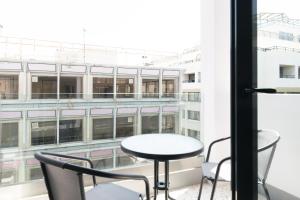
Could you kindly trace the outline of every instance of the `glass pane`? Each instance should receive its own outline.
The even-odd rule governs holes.
[[[155,133],[159,133],[159,116],[142,116],[142,134]]]
[[[13,147],[17,147],[18,145],[18,134],[19,130],[18,126],[18,122],[14,122],[10,123],[0,122],[0,148]]]
[[[300,119],[299,115],[300,111],[300,84],[298,74],[300,64],[299,55],[300,15],[298,11],[299,1],[288,0],[284,1],[258,0],[257,31],[258,50],[257,53],[257,88],[273,88],[277,90],[277,94],[258,94],[258,103],[257,107],[258,115],[258,129],[263,131],[258,131],[258,186],[260,199],[268,199],[269,194],[271,199],[275,199],[280,196],[284,199],[296,199],[300,198],[300,191],[298,185],[298,179],[300,175],[299,167],[300,169],[299,155],[300,149],[299,142],[300,124]],[[280,136],[280,140],[277,144],[277,132]]]
[[[113,167],[113,158],[111,157],[109,158],[103,158],[95,160],[92,161],[94,165],[94,168],[99,170],[108,169],[112,169]]]
[[[116,167],[122,167],[132,165],[135,163],[135,160],[132,158],[128,156],[124,155],[120,156],[117,156],[116,159]]]
[[[127,117],[117,117],[116,120],[116,137],[126,137],[134,135],[136,126],[135,119],[135,117],[134,116],[131,116]]]
[[[10,168],[6,169],[3,169],[1,166],[0,169],[0,184],[3,185],[9,185],[17,183],[18,179],[17,174],[18,176],[17,172],[17,169],[12,169],[14,168],[8,169]]]
[[[117,98],[133,98],[134,96],[134,78],[117,78],[116,86],[117,90]]]
[[[163,97],[175,97],[175,80],[163,80],[162,83],[162,87]]]
[[[200,112],[198,111],[194,111],[188,110],[188,119],[193,120],[201,121],[200,120]]]
[[[32,122],[31,125],[31,145],[38,145],[55,144],[57,143],[56,139],[57,131],[57,122],[55,121],[44,121],[42,122]]]
[[[102,78],[94,77],[93,80],[93,98],[113,98],[113,78]]]
[[[196,139],[200,140],[200,131],[189,129],[188,130],[188,136],[192,137]]]
[[[176,117],[173,113],[172,115],[163,115],[162,120],[162,133],[175,133],[175,129],[176,129],[175,125],[175,121]]]
[[[18,76],[14,75],[0,75],[0,99],[17,99],[18,97],[18,93],[19,83]]]
[[[43,178],[43,174],[41,168],[39,167],[33,167],[35,168],[29,167],[28,170],[27,180],[36,180],[41,179]]]
[[[157,98],[159,95],[159,80],[157,79],[143,79],[142,82],[142,88],[143,98]]]
[[[111,117],[109,118],[93,119],[93,140],[104,139],[109,139],[113,138],[113,118]]]
[[[61,120],[59,123],[59,143],[73,142],[78,141],[82,141],[82,127],[83,129],[82,123],[82,119],[78,119],[76,120]]]
[[[83,97],[83,86],[82,77],[60,77],[60,98],[63,99],[79,99]]]
[[[41,76],[33,76],[31,77],[32,87],[32,99],[56,99],[57,97],[57,77]]]

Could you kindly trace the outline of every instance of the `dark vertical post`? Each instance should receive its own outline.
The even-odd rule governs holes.
[[[231,119],[232,141],[231,150],[232,148],[232,177],[233,199],[244,200],[257,200],[257,98],[256,94],[245,94],[245,88],[255,88],[256,84],[257,52],[256,53],[257,43],[256,38],[257,33],[255,20],[256,14],[256,0],[232,0],[232,14],[231,43],[232,47],[231,52]]]

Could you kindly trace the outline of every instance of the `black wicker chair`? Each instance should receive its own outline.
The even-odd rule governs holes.
[[[102,178],[137,180],[143,181],[145,185],[146,199],[150,200],[150,196],[149,183],[148,179],[144,176],[140,175],[134,175],[118,174],[106,172],[101,171],[93,169],[93,164],[90,159],[66,155],[45,152],[35,153],[35,158],[40,161],[41,166],[44,176],[44,178],[48,192],[49,198],[51,200],[138,200],[143,199],[141,194],[117,185],[112,183],[98,184],[96,182],[96,177],[104,177]],[[54,158],[65,158],[75,160],[79,160],[83,161],[88,162],[91,168],[82,167],[77,165],[74,165]],[[94,187],[85,193],[84,189],[83,178],[83,174],[91,175],[93,179],[93,183]]]
[[[258,184],[262,186],[267,200],[270,200],[270,196],[268,190],[266,186],[266,180],[276,148],[277,143],[280,139],[280,135],[276,131],[270,130],[259,130],[257,135],[258,139]],[[225,141],[230,139],[230,137],[226,137],[213,141],[209,146],[207,155],[205,161],[202,166],[202,177],[199,191],[198,200],[200,200],[202,192],[203,183],[205,179],[209,180],[213,183],[210,200],[213,200],[214,195],[217,183],[217,181],[230,181],[231,179],[230,173],[231,171],[230,165],[224,169],[224,165],[226,162],[231,160],[231,157],[227,157],[223,159],[218,163],[210,162],[209,160],[211,152],[213,145],[220,142]]]

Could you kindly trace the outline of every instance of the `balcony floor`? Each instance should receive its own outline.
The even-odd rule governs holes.
[[[172,190],[171,189],[170,196],[171,196],[177,200],[197,200],[199,189],[199,185],[194,185],[186,187]],[[215,195],[215,199],[220,200],[230,200],[231,198],[230,185],[229,183],[219,182],[216,191]],[[203,188],[202,199],[204,200],[209,199],[210,195],[211,188],[211,184],[207,183],[206,182]],[[38,196],[30,198],[25,198],[21,200],[48,200],[48,197],[45,195],[40,195],[42,196]],[[158,200],[164,200],[164,195],[162,191],[161,193],[160,191]]]

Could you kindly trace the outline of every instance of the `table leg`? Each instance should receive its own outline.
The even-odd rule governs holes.
[[[169,178],[169,161],[165,161],[165,199],[168,200],[168,199],[175,200],[174,198],[170,197],[169,192],[169,183],[170,185]]]
[[[154,196],[154,200],[158,199],[157,198],[158,192],[158,190],[165,190],[165,200],[172,199],[170,200],[175,200],[174,198],[170,197],[169,192],[169,161],[166,161],[164,162],[165,166],[165,178],[164,182],[160,182],[159,179],[159,162],[160,161],[156,160],[154,162]]]
[[[154,200],[158,199],[157,198],[158,192],[159,176],[159,161],[155,160],[154,161]]]

